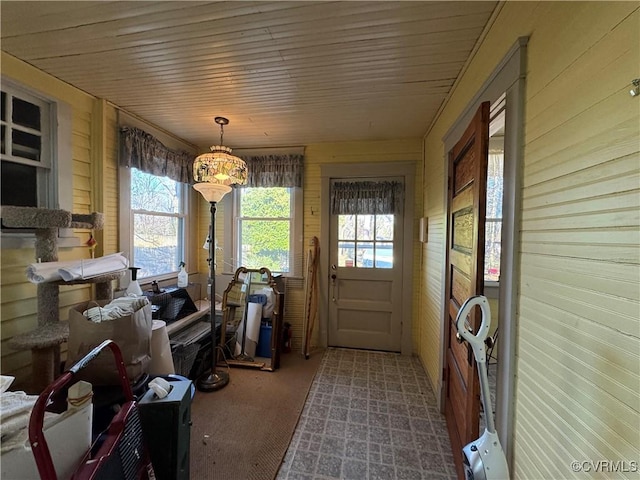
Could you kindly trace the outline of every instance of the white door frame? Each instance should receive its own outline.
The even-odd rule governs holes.
[[[525,81],[528,37],[520,37],[497,66],[443,138],[446,166],[448,161],[447,154],[461,135],[480,104],[488,99],[493,105],[502,94],[506,92],[505,152],[502,233],[501,271],[499,300],[500,336],[499,340],[496,403],[496,429],[510,465],[513,459],[514,440],[513,436],[516,362],[517,309],[519,290],[519,251],[520,233],[522,168],[523,156]],[[443,280],[441,295],[442,302],[441,338],[446,338],[444,329],[448,327],[445,305],[445,283]],[[444,369],[446,351],[443,341],[440,350],[440,372]],[[443,381],[439,394],[440,405],[443,409],[446,386]],[[444,205],[447,205],[447,179],[445,174]],[[442,278],[446,279],[446,267],[443,263]],[[447,231],[447,218],[443,231]]]
[[[404,211],[404,232],[402,266],[403,270],[402,289],[402,313],[401,354],[410,356],[413,352],[412,326],[413,304],[412,306],[413,290],[414,215],[416,162],[385,162],[377,163],[330,164],[321,165],[321,205],[319,283],[319,341],[324,348],[328,345],[328,319],[329,259],[328,249],[330,244],[330,187],[331,179],[378,177],[404,177],[405,194]]]

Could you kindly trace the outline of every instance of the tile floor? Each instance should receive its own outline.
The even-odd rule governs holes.
[[[444,417],[437,409],[435,398],[424,371],[418,359],[397,354],[330,348],[325,353],[283,463],[276,480],[342,479],[373,480],[405,479],[426,480],[455,480],[455,470]]]

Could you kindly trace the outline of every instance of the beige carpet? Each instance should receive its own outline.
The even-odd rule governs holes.
[[[197,392],[192,403],[192,422],[190,452],[190,478],[197,479],[251,480],[271,480],[275,478],[303,408],[307,395],[324,352],[315,350],[307,361],[300,353],[283,354],[280,369],[274,372],[267,372],[249,369],[230,368],[230,383],[219,391],[208,393]]]

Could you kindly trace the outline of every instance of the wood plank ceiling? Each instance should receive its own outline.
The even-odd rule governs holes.
[[[237,148],[304,145],[312,143],[422,137],[463,67],[496,6],[496,1],[446,2],[415,1],[265,2],[232,1],[226,2],[148,1],[118,2],[1,1],[1,49],[97,97],[102,98],[202,148],[219,141],[219,129],[213,122],[213,116],[227,116],[231,122],[225,130],[224,144]]]

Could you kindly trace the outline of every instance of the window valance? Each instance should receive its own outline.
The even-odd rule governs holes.
[[[303,187],[303,162],[304,156],[300,154],[289,154],[287,155],[271,155],[249,156],[240,156],[246,162],[248,171],[247,187]]]
[[[404,193],[404,184],[396,181],[355,181],[351,182],[345,181],[337,181],[332,183],[331,194],[331,214],[392,214],[400,212],[402,208]]]
[[[176,151],[168,148],[152,135],[138,128],[125,126],[120,128],[120,166],[135,168],[147,173],[159,176],[164,176],[179,182],[193,184],[193,168],[194,154],[184,151]]]

